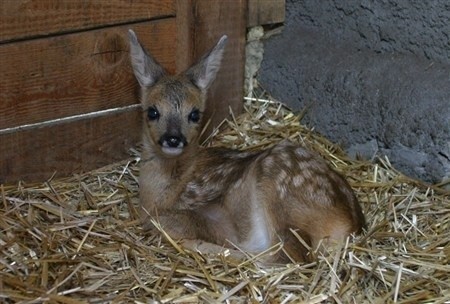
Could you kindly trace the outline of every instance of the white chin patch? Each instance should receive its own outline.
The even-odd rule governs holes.
[[[179,147],[174,147],[176,148],[163,146],[162,148],[162,152],[167,155],[170,156],[176,156],[180,155],[183,151],[183,146]]]

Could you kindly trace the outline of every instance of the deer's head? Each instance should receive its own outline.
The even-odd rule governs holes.
[[[175,157],[181,155],[190,144],[197,145],[205,103],[206,93],[209,87],[214,80],[219,69],[227,38],[223,36],[212,50],[205,55],[195,64],[186,71],[176,76],[168,75],[164,69],[141,45],[133,31],[129,29],[130,49],[131,61],[134,73],[141,87],[141,101],[144,114],[144,145],[149,144],[153,151],[165,157]]]

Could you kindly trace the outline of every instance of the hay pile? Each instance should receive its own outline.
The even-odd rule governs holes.
[[[136,208],[138,188],[137,181],[139,157],[137,153],[130,160],[68,179],[52,180],[39,184],[2,185],[0,191],[0,299],[8,303],[211,303],[428,303],[450,303],[450,246],[450,194],[437,187],[430,187],[405,177],[394,170],[387,159],[379,159],[376,164],[348,159],[340,149],[319,135],[301,125],[299,117],[281,105],[273,102],[249,100],[244,114],[224,123],[222,130],[208,139],[208,145],[218,145],[242,149],[258,149],[267,147],[284,138],[302,142],[306,146],[318,152],[346,176],[357,193],[368,221],[368,232],[347,242],[342,248],[310,264],[296,264],[265,267],[251,261],[235,261],[227,257],[203,255],[197,252],[190,252],[166,241],[159,236],[145,236],[138,225]]]

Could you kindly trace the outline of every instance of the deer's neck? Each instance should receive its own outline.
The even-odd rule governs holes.
[[[148,150],[142,158],[141,170],[140,187],[142,197],[152,198],[152,202],[147,202],[157,208],[170,208],[176,201],[177,195],[183,191],[187,182],[189,181],[194,173],[197,149],[191,148],[178,157],[170,158]]]
[[[191,153],[184,155],[179,156],[181,157],[171,158],[166,158],[154,159],[158,164],[158,169],[163,177],[164,176],[167,181],[173,184],[178,183],[187,178],[191,173],[195,164],[195,157]]]

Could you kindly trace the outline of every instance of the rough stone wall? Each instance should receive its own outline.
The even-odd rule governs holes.
[[[386,155],[397,168],[408,175],[431,182],[439,182],[450,174],[450,2],[445,0],[426,1],[404,0],[391,1],[287,0],[285,29],[282,34],[265,41],[265,53],[259,78],[263,86],[276,97],[286,102],[295,109],[308,108],[306,122],[325,135],[344,146],[350,154],[371,158],[375,155]]]
[[[380,53],[393,52],[418,55],[434,61],[450,63],[450,0],[434,0],[430,1],[418,0],[327,0],[319,1],[287,0],[287,18],[289,23],[316,28],[326,32],[335,39],[344,39],[358,49],[368,49]]]

